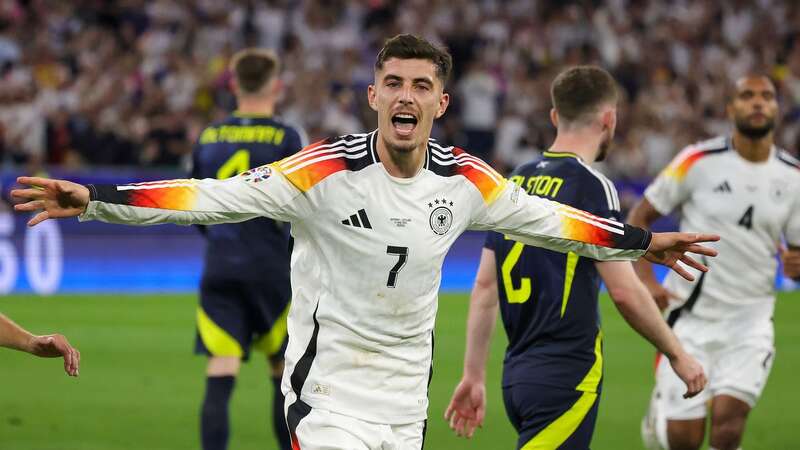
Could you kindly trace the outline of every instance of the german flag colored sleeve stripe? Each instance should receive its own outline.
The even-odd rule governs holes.
[[[299,164],[289,168],[285,169],[279,163],[274,166],[280,172],[296,187],[302,192],[306,192],[321,181],[330,175],[339,171],[346,169],[346,162],[338,155],[332,154],[329,158],[314,162],[307,165]]]
[[[180,179],[145,183],[139,183],[124,185],[88,185],[90,192],[90,200],[107,203],[150,208],[156,208],[172,210],[189,211],[194,208],[197,196],[196,180]]]
[[[366,146],[366,136],[349,140],[336,138],[327,139],[310,145],[297,153],[271,165],[271,167],[283,174],[292,184],[302,192],[306,192],[327,177],[337,172],[348,169],[347,159],[355,159],[367,155]]]
[[[721,152],[720,148],[712,150],[698,151],[691,152],[682,157],[677,157],[664,171],[664,175],[675,180],[680,181],[684,179],[691,168],[697,161],[708,155]]]
[[[452,152],[456,160],[456,173],[465,177],[478,189],[486,204],[492,203],[502,192],[505,187],[506,180],[490,166],[480,159],[468,154],[462,149],[454,147]]]
[[[562,226],[561,232],[563,237],[567,239],[605,247],[636,250],[646,250],[649,246],[653,234],[646,230],[626,224],[598,217],[577,209],[562,205],[558,211]]]

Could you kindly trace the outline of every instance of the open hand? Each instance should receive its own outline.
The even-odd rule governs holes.
[[[31,188],[11,190],[11,197],[16,200],[22,202],[13,206],[16,211],[41,211],[28,222],[28,226],[33,226],[47,219],[73,217],[77,216],[84,212],[90,200],[90,194],[88,188],[79,184],[63,180],[55,180],[37,177],[18,177],[17,182],[21,184],[31,186]]]
[[[71,346],[66,338],[60,334],[52,334],[54,335],[33,336],[29,344],[29,352],[37,356],[44,357],[64,357],[64,370],[68,375],[77,377],[79,373],[80,352]]]
[[[467,379],[463,379],[456,388],[445,413],[445,420],[449,421],[450,428],[459,436],[470,438],[472,437],[476,428],[483,425],[485,413],[485,382],[471,381]]]
[[[660,264],[668,267],[689,281],[694,281],[694,277],[678,263],[679,261],[702,272],[708,272],[708,267],[692,258],[686,253],[692,253],[712,257],[717,256],[717,250],[698,244],[704,242],[714,242],[720,239],[718,235],[680,232],[669,232],[667,233],[653,233],[650,245],[644,258],[653,263]]]

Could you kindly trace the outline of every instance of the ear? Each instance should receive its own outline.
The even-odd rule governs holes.
[[[616,125],[616,108],[611,108],[603,112],[602,118],[602,124],[605,129],[610,130],[614,130]]]
[[[559,124],[559,120],[557,112],[555,108],[551,108],[550,112],[550,116],[551,122],[557,130]]]
[[[378,110],[376,95],[377,97],[375,86],[371,84],[371,85],[368,86],[368,101],[369,105],[373,110],[377,112]]]
[[[270,90],[270,94],[275,97],[276,97],[280,94],[284,87],[284,85],[283,81],[279,78],[275,78],[271,83]]]
[[[447,93],[442,93],[442,94],[439,101],[439,107],[436,113],[435,118],[439,118],[444,114],[447,109],[449,105],[449,94]]]

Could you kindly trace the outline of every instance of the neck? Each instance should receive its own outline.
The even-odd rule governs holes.
[[[548,151],[553,152],[567,152],[576,154],[587,163],[593,163],[597,157],[602,137],[596,133],[592,133],[586,130],[577,130],[573,131],[558,131],[555,139]]]
[[[752,138],[745,135],[736,130],[733,135],[733,146],[742,158],[752,162],[762,162],[767,160],[770,154],[771,148],[773,144],[773,132],[770,132],[766,135],[760,138]]]
[[[255,96],[249,97],[242,96],[242,97],[237,98],[237,112],[243,114],[248,114],[272,116],[274,112],[274,99],[270,97]]]
[[[410,151],[400,151],[391,149],[378,132],[377,147],[377,151],[380,159],[389,175],[399,178],[410,178],[414,176],[419,172],[423,165],[427,147],[427,139],[425,139],[423,144]]]

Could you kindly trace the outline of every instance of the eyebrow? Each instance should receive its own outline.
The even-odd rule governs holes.
[[[762,90],[748,88],[743,90],[739,91],[738,95],[748,94],[755,95],[759,94],[762,95],[769,93],[767,94],[777,95],[776,91],[771,89],[760,89]]]
[[[425,77],[417,77],[412,79],[412,83],[419,84],[424,84],[433,85],[433,81],[429,78]],[[397,75],[392,74],[388,74],[384,76],[384,81],[389,80],[389,79],[399,81],[403,81],[403,78]]]

